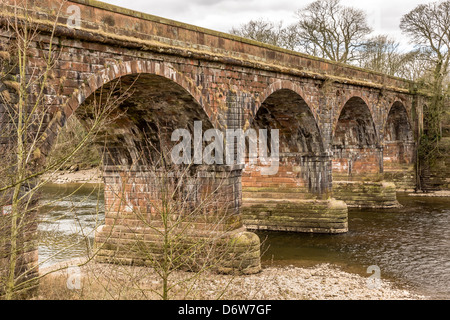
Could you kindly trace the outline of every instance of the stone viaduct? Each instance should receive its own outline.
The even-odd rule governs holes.
[[[97,241],[107,243],[97,258],[104,262],[119,259],[134,263],[145,263],[145,257],[130,256],[127,250],[119,250],[120,243],[130,243],[138,233],[144,238],[149,231],[141,225],[132,212],[135,208],[152,215],[151,169],[147,158],[141,156],[142,144],[149,138],[161,148],[176,128],[194,129],[194,121],[202,121],[204,129],[280,129],[280,168],[275,176],[262,176],[260,166],[201,165],[196,168],[197,188],[223,181],[218,198],[228,217],[221,227],[247,251],[239,268],[246,272],[258,271],[260,264],[258,236],[246,230],[267,230],[337,234],[348,231],[348,207],[388,208],[397,206],[396,191],[414,188],[415,142],[420,125],[424,98],[414,92],[414,83],[374,72],[309,56],[226,34],[133,11],[91,0],[72,0],[63,5],[56,29],[54,43],[60,52],[47,92],[47,104],[53,106],[46,125],[46,138],[41,151],[47,155],[60,130],[70,116],[81,113],[93,98],[117,89],[112,84],[121,79],[121,86],[131,85],[134,94],[120,104],[121,113],[103,131],[102,137],[106,137],[104,167],[106,225],[96,234]],[[34,67],[42,66],[49,40],[49,32],[62,2],[54,0],[34,0],[32,11],[41,33],[33,49],[31,61]],[[0,51],[7,47],[12,35],[3,27],[0,34]],[[124,190],[126,201],[116,195],[119,190]],[[200,230],[209,222],[196,224]],[[2,12],[11,12],[11,7],[4,7]]]

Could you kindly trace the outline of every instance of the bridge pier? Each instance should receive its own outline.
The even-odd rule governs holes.
[[[398,208],[400,205],[397,200],[397,189],[395,183],[384,181],[337,181],[333,183],[334,197],[345,202],[349,208],[378,209]]]
[[[385,127],[384,136],[384,148],[383,159],[385,180],[395,182],[398,191],[412,191],[416,189],[416,179],[414,161],[415,163],[416,144],[414,140],[414,133],[406,109],[402,103],[395,102],[389,112]]]
[[[333,165],[333,196],[337,199],[344,201],[351,208],[369,208],[380,209],[395,208],[400,206],[397,200],[397,188],[394,182],[386,181],[382,171],[382,167],[383,151],[376,148],[345,148],[347,149],[335,150]]]
[[[279,172],[274,176],[261,176],[261,167],[246,167],[243,179],[243,217],[245,226],[251,230],[260,230],[334,234],[348,232],[348,216],[347,207],[344,202],[330,198],[331,183],[330,168],[330,158],[326,156],[317,157],[305,156],[286,156],[281,158]]]
[[[189,172],[168,172],[151,168],[128,168],[106,167],[104,171],[105,187],[105,209],[106,213],[105,224],[96,234],[96,246],[98,250],[97,261],[102,262],[123,264],[160,266],[168,261],[179,261],[172,268],[189,270],[210,269],[225,273],[236,272],[247,274],[260,272],[260,241],[257,235],[246,231],[240,215],[241,169],[222,166],[207,166]]]
[[[397,200],[395,184],[384,181],[383,168],[383,149],[372,114],[366,102],[361,97],[353,97],[345,103],[337,121],[332,142],[333,162],[332,168],[333,176],[333,196],[337,199],[345,201],[349,207],[364,208],[392,208],[401,206]]]
[[[386,181],[393,182],[396,186],[397,191],[402,192],[413,192],[416,188],[416,177],[414,161],[416,146],[414,142],[391,141],[389,142],[385,142],[384,153],[384,178]]]

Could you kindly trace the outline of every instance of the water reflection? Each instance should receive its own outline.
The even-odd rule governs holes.
[[[367,268],[372,265],[380,266],[382,277],[395,281],[404,286],[410,286],[434,298],[450,299],[450,198],[434,198],[410,197],[400,194],[399,199],[404,208],[388,210],[349,210],[349,233],[340,235],[320,235],[265,232],[257,233],[264,242],[263,265],[283,265],[310,266],[320,263],[331,263],[339,265],[345,270],[367,276]],[[102,224],[104,219],[103,196],[101,189],[88,186],[78,189],[76,185],[68,186],[49,186],[44,189],[44,201],[71,194],[68,198],[60,200],[42,210],[40,227],[41,241],[39,249],[41,262],[51,257],[44,265],[50,265],[57,262],[84,256],[92,244],[94,227]],[[70,248],[53,257],[52,255],[69,246]],[[89,235],[88,241],[84,241],[83,233]]]

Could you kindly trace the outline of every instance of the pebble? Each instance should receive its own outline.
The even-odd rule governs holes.
[[[199,300],[215,300],[219,298],[227,300],[424,300],[429,298],[401,288],[397,288],[390,282],[382,279],[376,288],[370,288],[365,277],[343,271],[339,267],[329,264],[321,264],[310,268],[288,267],[272,267],[264,268],[259,274],[241,276],[223,275],[212,273],[205,273],[198,277],[198,281],[188,286],[192,289],[191,295]],[[153,287],[160,282],[156,274],[151,268],[122,266],[124,271],[117,271],[117,266],[95,263],[86,269],[87,277],[90,272],[107,276],[111,274],[122,274],[119,278],[125,279],[131,275],[136,275],[139,283]],[[182,272],[174,272],[171,281],[183,284],[178,289],[181,293],[187,286],[183,279],[192,278],[192,273]]]

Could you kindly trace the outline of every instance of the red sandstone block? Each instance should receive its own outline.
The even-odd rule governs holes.
[[[264,183],[266,184],[271,183],[273,182],[273,178],[270,176],[261,176],[259,177],[254,180],[256,184],[257,183]]]
[[[251,178],[256,179],[260,178],[261,176],[261,171],[259,170],[254,170],[250,172],[249,173],[251,177]]]
[[[83,43],[83,47],[86,49],[94,51],[103,52],[107,51],[107,47],[103,44],[96,42],[85,42],[87,43]]]
[[[242,183],[242,187],[252,187],[256,185],[252,182],[243,181]]]
[[[73,62],[71,64],[71,69],[78,72],[90,72],[91,70],[90,65],[85,63]]]

